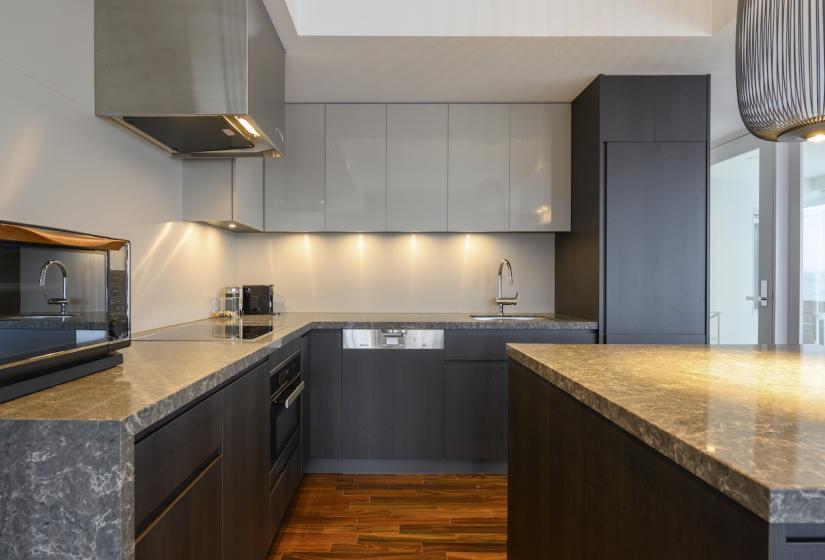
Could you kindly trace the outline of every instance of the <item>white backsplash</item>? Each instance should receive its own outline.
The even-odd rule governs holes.
[[[554,310],[554,234],[544,233],[464,234],[240,234],[236,241],[236,279],[238,284],[275,284],[276,306],[289,311],[360,312],[461,312],[494,310],[498,265],[501,258],[507,257],[513,265],[515,284],[511,287],[505,283],[505,295],[517,289],[520,293],[517,311],[550,312]]]

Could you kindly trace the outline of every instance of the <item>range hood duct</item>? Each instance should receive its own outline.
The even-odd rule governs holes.
[[[284,154],[284,49],[261,0],[95,0],[95,111],[98,116],[112,119],[175,155],[194,157],[279,156]]]

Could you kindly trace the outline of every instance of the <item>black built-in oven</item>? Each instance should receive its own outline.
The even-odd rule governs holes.
[[[297,351],[273,369],[270,379],[271,398],[270,407],[271,437],[271,485],[275,484],[287,463],[296,451],[300,448],[301,436],[301,395],[305,386],[302,378],[301,363],[301,352]]]

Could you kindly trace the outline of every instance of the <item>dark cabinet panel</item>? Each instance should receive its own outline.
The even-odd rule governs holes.
[[[266,556],[269,544],[268,519],[269,458],[269,360],[231,384],[223,392],[224,441],[223,446],[224,491],[223,505],[224,558],[263,560]]]
[[[196,478],[190,484],[148,528],[145,532],[137,537],[135,545],[135,560],[222,560],[221,502],[222,496],[222,459],[218,457]],[[155,477],[163,478],[165,473],[159,471]],[[233,554],[230,558],[243,558]]]
[[[508,560],[561,559],[596,559],[627,560],[650,559],[689,560],[768,559],[768,523],[533,372],[512,361],[509,376],[510,435],[508,486]]]
[[[601,139],[606,142],[650,142],[654,140],[656,111],[656,78],[639,76],[603,76],[600,81],[601,93]]]
[[[480,363],[476,362],[448,362],[445,366],[444,391],[445,395],[444,410],[444,433],[445,459],[450,460],[477,461],[507,461],[507,362]]]
[[[336,459],[341,457],[341,386],[342,331],[314,331],[310,337],[310,380],[308,397],[310,414],[310,459]]]
[[[444,354],[446,360],[469,360],[502,361],[506,360],[506,343],[580,343],[591,344],[596,342],[597,338],[596,331],[582,330],[544,330],[522,329],[508,330],[486,329],[476,330],[445,330],[445,345]]]
[[[685,141],[708,142],[708,117],[709,76],[664,76],[656,79],[655,141]]]
[[[607,335],[704,335],[706,330],[706,167],[707,149],[705,143],[611,143],[607,145],[606,224],[606,329]]]
[[[443,456],[443,408],[444,358],[442,350],[345,350],[343,354],[342,429],[343,457],[350,459],[381,459],[440,460]]]
[[[276,536],[292,500],[300,484],[303,474],[302,457],[300,448],[297,448],[287,463],[280,477],[276,482],[271,491],[269,498],[269,529],[270,539]]]
[[[201,469],[221,452],[221,393],[212,396],[147,434],[135,444],[135,525],[137,532],[142,531],[148,521],[172,500],[174,494]]]

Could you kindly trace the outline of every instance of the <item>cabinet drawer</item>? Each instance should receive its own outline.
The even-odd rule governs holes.
[[[286,513],[292,500],[295,495],[303,475],[303,469],[301,451],[301,446],[299,445],[286,465],[280,477],[273,488],[270,495],[270,540],[276,536]]]
[[[567,344],[572,343],[593,344],[597,342],[597,331],[583,330],[537,330],[523,329],[521,330],[451,330],[445,331],[445,360],[467,360],[500,361],[506,360],[506,343],[550,343]]]
[[[219,453],[221,448],[221,396],[218,392],[148,435],[135,445],[135,527],[139,533],[148,521],[205,465]]]
[[[221,524],[221,503],[222,465],[219,456],[192,482],[148,528],[144,533],[138,536],[135,546],[135,560],[220,560],[222,547]]]

